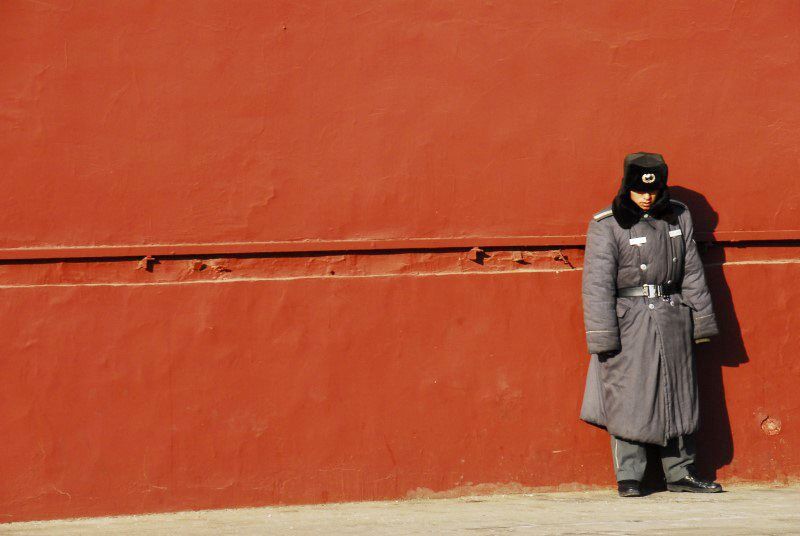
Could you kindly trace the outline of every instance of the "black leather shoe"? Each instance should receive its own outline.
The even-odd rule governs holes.
[[[624,497],[637,497],[641,496],[640,483],[636,480],[622,480],[618,482],[618,490],[619,496]]]
[[[672,492],[684,492],[707,493],[717,493],[723,491],[721,485],[715,482],[701,480],[695,474],[690,473],[685,477],[675,482],[667,483],[667,489]]]

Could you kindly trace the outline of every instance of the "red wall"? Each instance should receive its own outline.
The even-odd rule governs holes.
[[[625,152],[660,150],[669,163],[676,196],[691,205],[702,238],[715,241],[704,255],[723,334],[698,352],[702,393],[701,470],[724,480],[788,481],[800,477],[797,349],[800,208],[797,87],[800,80],[800,9],[796,2],[554,2],[77,2],[12,0],[0,4],[0,289],[2,296],[0,422],[5,436],[0,465],[0,520],[13,520],[265,504],[394,498],[479,485],[609,485],[613,480],[606,434],[577,420],[587,359],[580,308],[581,243],[588,220],[615,193]],[[467,259],[472,246],[488,248],[481,264]],[[138,268],[143,255],[155,255],[154,263]]]

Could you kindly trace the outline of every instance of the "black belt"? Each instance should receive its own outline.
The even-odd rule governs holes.
[[[669,295],[680,292],[678,286],[674,284],[657,284],[653,285],[649,284],[645,284],[640,286],[626,287],[617,289],[617,296],[622,297],[635,297],[639,296],[651,298]]]

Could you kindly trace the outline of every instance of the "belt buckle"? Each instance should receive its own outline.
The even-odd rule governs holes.
[[[644,284],[643,287],[644,292],[646,297],[651,298],[657,297],[659,295],[658,292],[657,285],[649,284]]]

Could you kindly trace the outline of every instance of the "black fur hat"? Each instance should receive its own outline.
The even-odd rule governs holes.
[[[637,152],[626,156],[624,162],[624,173],[619,191],[612,203],[612,214],[621,227],[628,229],[640,220],[644,212],[630,197],[630,191],[654,191],[659,192],[656,200],[647,212],[652,217],[665,220],[672,224],[677,223],[677,216],[670,201],[667,184],[668,168],[662,156],[656,153]]]
[[[624,171],[623,182],[627,189],[642,192],[659,191],[666,187],[667,183],[668,168],[661,154],[653,153],[638,152],[627,155],[624,161]]]

